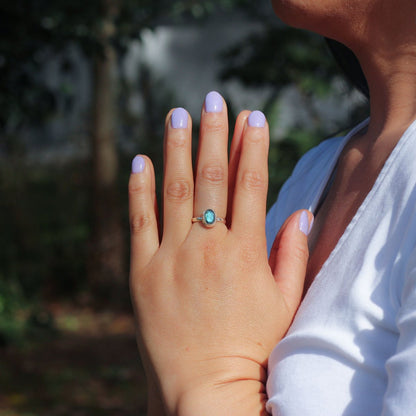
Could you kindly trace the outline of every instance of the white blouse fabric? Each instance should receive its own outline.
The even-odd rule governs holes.
[[[274,416],[377,416],[416,415],[416,131],[415,121],[403,135],[383,167],[374,185],[314,280],[305,297],[286,336],[274,349],[269,359],[268,396],[267,410]],[[269,252],[277,232],[286,218],[295,210],[308,209],[314,212],[345,143],[357,132],[365,126],[366,120],[343,138],[336,138],[325,141],[307,153],[298,163],[292,175],[282,188],[277,201],[268,214],[266,226]]]

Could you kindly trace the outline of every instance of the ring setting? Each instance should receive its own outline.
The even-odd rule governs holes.
[[[217,222],[221,222],[225,224],[225,219],[216,216],[216,212],[212,209],[208,209],[203,212],[201,216],[195,217],[192,218],[192,223],[199,222],[201,222],[205,227],[210,228],[214,227]]]

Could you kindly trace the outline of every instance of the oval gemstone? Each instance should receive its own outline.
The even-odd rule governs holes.
[[[211,209],[209,209],[205,211],[203,215],[204,223],[207,225],[212,225],[215,223],[216,219],[216,217],[214,211]]]

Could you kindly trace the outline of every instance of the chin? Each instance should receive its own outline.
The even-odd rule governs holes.
[[[338,0],[332,0],[328,1],[322,0],[271,0],[275,14],[285,23],[294,27],[311,31],[330,38],[335,39],[345,44],[345,42],[351,29],[348,24],[345,28],[344,22],[346,21],[343,10],[340,6]]]
[[[275,13],[282,21],[291,26],[302,28],[306,29],[305,25],[307,24],[308,15],[312,12],[308,9],[311,9],[311,4],[308,5],[308,1],[300,0],[272,0],[272,5]],[[319,1],[317,0],[310,0],[309,3]]]

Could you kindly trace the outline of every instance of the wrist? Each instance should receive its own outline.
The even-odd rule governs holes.
[[[223,416],[231,416],[235,415],[242,416],[267,416],[266,407],[267,398],[266,389],[266,382],[267,374],[266,367],[249,359],[237,357],[227,357],[222,359],[208,360],[205,365],[192,367],[200,370],[192,373],[198,376],[188,378],[186,382],[171,373],[171,378],[162,380],[162,390],[168,414],[174,416]]]
[[[266,407],[267,398],[265,385],[257,380],[241,380],[218,385],[211,385],[189,390],[179,400],[175,416],[213,416],[267,416]]]

